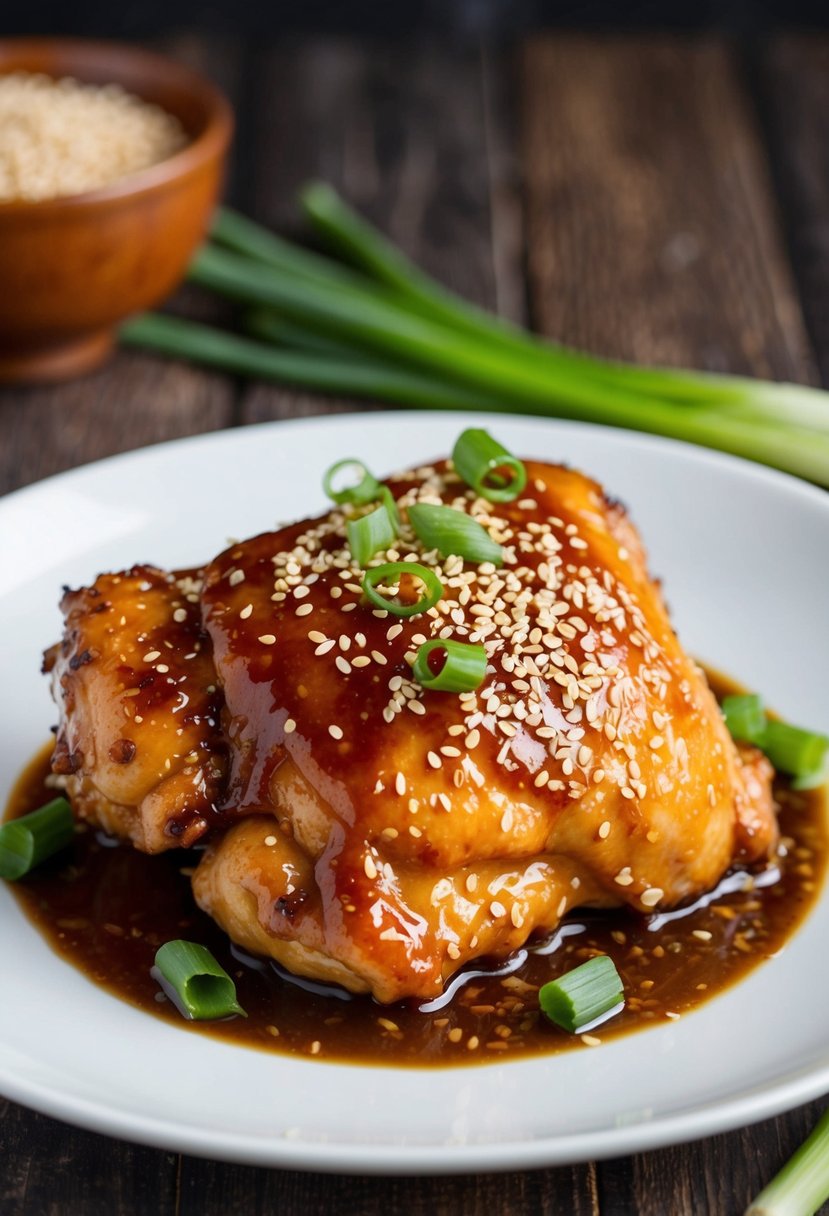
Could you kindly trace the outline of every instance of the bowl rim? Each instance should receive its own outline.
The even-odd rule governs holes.
[[[91,57],[117,55],[121,61],[132,60],[139,67],[144,64],[148,70],[177,76],[181,85],[204,101],[207,116],[204,130],[182,148],[165,159],[94,190],[38,200],[19,199],[0,201],[0,219],[24,216],[55,217],[84,207],[122,203],[163,188],[192,173],[214,158],[220,158],[227,150],[234,128],[234,119],[231,105],[219,88],[204,75],[174,58],[139,45],[135,46],[115,40],[54,37],[0,38],[0,75],[5,74],[2,70],[2,58],[6,51],[25,57],[53,49]],[[120,83],[116,75],[112,83]],[[28,70],[22,66],[13,70]]]

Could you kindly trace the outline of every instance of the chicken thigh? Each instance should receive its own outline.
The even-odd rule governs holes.
[[[196,899],[238,943],[303,975],[332,979],[384,1001],[434,998],[457,967],[478,956],[504,957],[534,936],[549,934],[570,907],[627,905],[644,913],[674,905],[712,887],[732,863],[749,863],[769,853],[777,836],[768,765],[759,752],[737,752],[701,670],[683,653],[635,530],[622,510],[590,478],[562,467],[527,461],[528,486],[519,502],[492,504],[466,487],[446,462],[418,469],[388,482],[404,520],[397,546],[370,562],[417,561],[437,571],[443,598],[424,614],[403,618],[367,602],[345,537],[349,507],[234,545],[208,566],[201,600],[225,703],[222,721],[231,759],[223,805],[242,821],[211,842],[193,880]],[[503,549],[503,565],[475,564],[426,550],[407,524],[406,508],[415,503],[446,504],[473,517]],[[428,691],[412,680],[412,661],[424,640],[449,639],[484,643],[487,674],[477,691],[462,694]],[[417,593],[404,579],[396,595],[404,603]]]

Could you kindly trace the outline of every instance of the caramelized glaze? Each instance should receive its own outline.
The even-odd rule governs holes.
[[[182,1028],[258,1048],[343,1062],[422,1066],[457,1065],[561,1051],[581,1045],[581,1039],[556,1030],[537,1013],[537,988],[598,950],[612,956],[623,978],[626,995],[625,1011],[593,1032],[587,1042],[601,1041],[685,1015],[779,951],[813,904],[824,876],[827,846],[823,794],[795,792],[779,780],[774,788],[781,810],[782,854],[774,865],[730,872],[713,892],[673,912],[644,916],[629,909],[569,915],[550,940],[504,962],[460,972],[439,1001],[381,1006],[369,998],[283,976],[273,964],[243,956],[194,904],[188,879],[198,855],[192,849],[150,857],[82,826],[71,850],[13,888],[22,908],[59,955],[117,996]],[[212,1024],[186,1023],[159,991],[150,974],[156,948],[175,936],[204,942],[236,979],[240,1001],[250,1016]],[[45,783],[49,765],[45,753],[26,771],[10,800],[7,817],[21,815],[55,794]],[[719,693],[733,689],[716,677],[712,682]]]

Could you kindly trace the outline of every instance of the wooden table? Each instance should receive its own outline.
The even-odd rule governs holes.
[[[207,71],[231,95],[240,122],[228,193],[237,206],[284,231],[296,227],[295,190],[311,175],[331,180],[429,270],[472,299],[543,332],[602,354],[813,382],[829,381],[829,41],[803,37],[745,49],[714,40],[610,39],[550,35],[513,48],[367,44],[314,40],[269,46],[228,38],[170,38],[163,47]],[[551,1216],[726,1216],[739,1212],[801,1141],[821,1110],[821,1102],[726,1136],[630,1158],[522,1174],[380,1180],[270,1171],[180,1157],[82,1132],[0,1100],[0,1211],[6,1216],[74,1216],[352,1213],[367,1216],[402,1212],[443,1216],[536,1212]],[[196,433],[268,420],[353,409],[357,402],[325,400],[133,353],[120,353],[103,371],[68,386],[0,391],[0,492],[125,449]],[[175,306],[194,315],[210,316],[214,306],[185,289]]]

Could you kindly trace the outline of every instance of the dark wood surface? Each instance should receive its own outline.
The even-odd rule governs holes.
[[[788,37],[757,47],[639,37],[613,40],[568,35],[540,37],[517,49],[308,40],[273,45],[191,36],[165,40],[164,48],[208,72],[232,96],[241,124],[227,188],[235,204],[285,232],[296,229],[295,189],[311,175],[333,181],[426,268],[467,296],[516,320],[603,354],[829,383],[829,40]],[[726,1216],[739,1213],[806,1135],[822,1108],[821,1101],[734,1133],[630,1158],[528,1173],[444,1178],[365,1179],[246,1168],[167,1154],[80,1131],[0,1100],[1,1216],[190,1216],[412,1213],[418,1216],[541,1213],[547,1216]],[[130,353],[119,353],[103,371],[67,386],[0,391],[0,493],[105,455],[176,437],[266,420],[355,408],[359,403],[318,398]],[[191,315],[210,316],[215,306],[185,289],[173,305]]]

